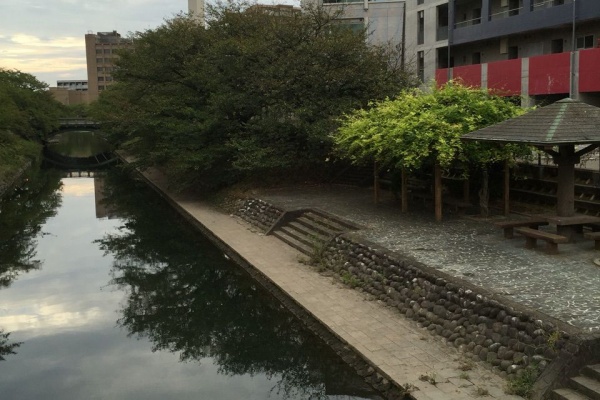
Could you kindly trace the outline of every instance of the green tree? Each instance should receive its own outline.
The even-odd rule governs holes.
[[[377,161],[384,167],[415,171],[426,165],[437,163],[443,168],[447,169],[455,165],[471,166],[484,172],[484,191],[487,192],[486,167],[498,161],[511,160],[531,154],[531,149],[524,146],[508,145],[502,147],[487,143],[464,142],[459,139],[462,135],[522,114],[526,111],[507,98],[496,96],[483,89],[465,87],[456,82],[451,82],[439,88],[433,88],[428,93],[417,90],[402,91],[396,98],[373,103],[367,108],[346,114],[342,119],[342,124],[333,137],[338,154],[357,163]]]
[[[333,16],[318,8],[300,13],[244,4],[230,3],[210,8],[206,27],[185,16],[177,16],[156,29],[134,34],[135,50],[122,53],[115,76],[119,82],[103,93],[96,106],[96,117],[106,121],[113,139],[137,157],[141,165],[161,165],[185,186],[196,184],[214,186],[230,182],[242,176],[306,169],[322,164],[331,148],[329,133],[337,127],[337,118],[340,114],[365,105],[372,99],[382,99],[395,93],[408,84],[408,77],[393,60],[393,54],[384,48],[367,46],[364,32],[356,33],[336,23]]]
[[[0,105],[0,130],[5,130],[18,135],[26,139],[40,142],[46,139],[48,134],[58,128],[58,119],[63,111],[63,106],[57,101],[52,96],[47,90],[47,85],[36,79],[33,75],[14,70],[0,69]]]

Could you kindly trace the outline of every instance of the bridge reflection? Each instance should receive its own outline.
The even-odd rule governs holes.
[[[80,129],[87,128],[85,129],[94,128],[100,128],[100,123],[95,121],[84,118],[59,118],[60,129]]]
[[[115,164],[118,160],[114,153],[110,151],[106,151],[98,154],[87,157],[72,157],[63,155],[51,150],[46,146],[43,151],[44,161],[49,165],[57,168],[80,171],[83,170],[85,171],[99,169]]]

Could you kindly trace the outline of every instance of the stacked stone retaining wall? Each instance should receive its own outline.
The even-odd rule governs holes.
[[[515,374],[534,363],[541,371],[562,351],[578,353],[578,345],[571,340],[578,330],[552,318],[533,311],[479,288],[430,268],[413,259],[389,252],[378,246],[348,234],[335,238],[322,257],[324,266],[340,275],[343,281],[361,289],[415,321],[432,333],[444,337],[449,344],[453,345],[463,352],[471,353],[474,358],[488,363],[504,374]]]
[[[250,223],[258,228],[263,232],[267,232],[282,215],[283,215],[284,211],[262,200],[250,198],[241,201],[235,213],[239,217]]]
[[[333,239],[318,258],[321,263],[320,267],[335,272],[342,282],[363,291],[415,321],[424,329],[435,335],[442,336],[446,342],[477,361],[482,361],[506,377],[518,377],[531,368],[536,368],[547,383],[542,386],[538,385],[534,398],[543,398],[551,388],[559,386],[582,365],[577,359],[589,358],[591,347],[594,353],[600,354],[600,340],[595,336],[586,335],[579,329],[547,315],[427,266],[410,257],[391,251],[369,242],[354,233],[347,233]],[[261,200],[253,200],[240,209],[238,214],[247,221],[261,227],[265,226],[263,220],[275,221],[274,214],[283,212]]]

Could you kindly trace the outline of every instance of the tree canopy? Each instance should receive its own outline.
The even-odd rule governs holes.
[[[365,39],[366,32],[357,33],[335,22],[335,17],[318,8],[300,12],[265,6],[229,3],[210,8],[206,27],[187,16],[179,15],[155,29],[134,33],[134,51],[122,52],[115,75],[118,82],[102,93],[96,107],[96,117],[106,122],[113,140],[138,157],[140,165],[161,165],[184,185],[217,186],[245,175],[258,175],[276,170],[287,171],[310,167],[323,162],[331,149],[330,133],[337,127],[337,117],[343,113],[367,105],[367,101],[393,95],[408,84],[408,74],[402,72],[391,51],[382,47],[367,46]]]
[[[426,162],[437,161],[443,169],[450,167],[456,162],[481,165],[509,159],[515,156],[529,154],[529,150],[521,146],[508,145],[501,147],[485,143],[464,142],[459,139],[462,135],[522,114],[526,111],[507,98],[496,96],[483,89],[465,87],[456,82],[451,82],[439,88],[434,88],[428,93],[418,90],[406,90],[395,98],[372,103],[369,108],[360,109],[345,115],[339,129],[333,136],[337,153],[358,163],[375,160],[386,166],[414,170],[418,169]]]
[[[45,139],[47,134],[58,128],[58,119],[63,111],[63,106],[57,101],[52,96],[47,90],[47,85],[36,79],[33,75],[14,70],[0,69],[0,105],[0,130],[8,131],[18,135],[25,139],[39,141]]]

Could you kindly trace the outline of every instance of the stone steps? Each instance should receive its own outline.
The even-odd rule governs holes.
[[[579,375],[569,379],[569,388],[563,388],[554,390],[551,397],[555,400],[600,400],[600,364],[595,365],[589,365],[582,368]]]
[[[314,210],[307,210],[273,231],[273,235],[306,255],[313,255],[320,244],[327,242],[334,237],[346,231],[356,229],[355,227],[330,215]]]

